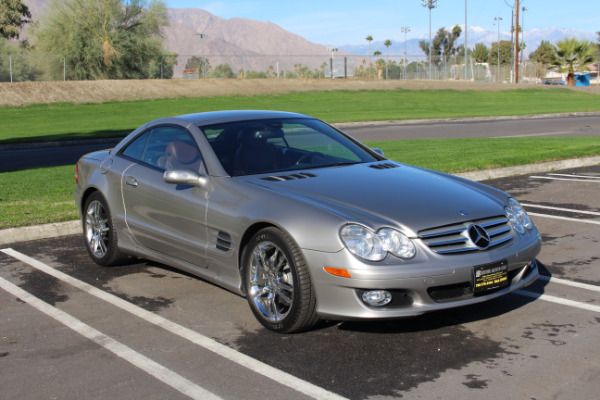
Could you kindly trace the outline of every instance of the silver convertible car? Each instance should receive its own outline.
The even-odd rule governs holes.
[[[85,243],[92,259],[103,267],[121,263],[132,257],[153,260],[184,270],[246,297],[254,315],[268,330],[287,333],[311,329],[321,320],[388,319],[415,316],[428,312],[490,300],[531,284],[539,275],[536,259],[542,240],[531,220],[518,202],[505,193],[482,184],[392,161],[324,122],[308,116],[293,113],[266,111],[224,111],[186,115],[152,121],[135,130],[113,149],[84,155],[77,164],[75,198],[82,219]]]

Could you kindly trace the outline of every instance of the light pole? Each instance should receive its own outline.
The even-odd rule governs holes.
[[[329,47],[328,50],[329,51],[331,52],[330,69],[330,75],[333,80],[334,77],[334,67],[333,63],[334,57],[334,52],[338,51],[338,48],[334,47]]]
[[[464,66],[465,64],[464,79],[466,82],[467,78],[467,0],[465,0],[465,44],[464,55],[465,61]]]
[[[204,41],[201,39],[203,39],[208,36],[207,35],[203,33],[197,33],[196,36],[199,36],[201,40],[201,53],[202,69],[203,70],[202,74],[203,78],[205,78],[206,62],[205,63],[204,52]]]
[[[433,8],[437,8],[437,4],[438,0],[421,0],[423,4],[421,5],[429,9],[429,79],[431,79],[431,65],[432,57],[431,59],[432,47],[432,43],[431,22],[431,11]]]
[[[502,21],[502,18],[500,17],[495,17],[494,20],[498,22],[495,23],[498,25],[498,34],[497,45],[498,49],[497,54],[498,54],[497,67],[497,78],[495,79],[499,80],[500,74],[500,40],[499,36],[500,26],[500,21]]]
[[[406,36],[407,38],[407,33],[410,32],[410,27],[406,26],[402,26],[404,27],[401,27],[401,32],[404,33],[404,77],[406,80],[407,64],[407,43]]]
[[[519,84],[519,52],[520,48],[519,43],[519,9],[520,5],[519,4],[519,0],[516,0],[515,16],[516,26],[514,51],[515,51],[514,67],[515,73],[515,84]]]
[[[523,14],[522,15],[521,20],[522,18],[521,35],[521,62],[523,62],[524,58],[522,57],[524,57],[523,53],[525,44],[524,39],[524,15],[525,11],[528,11],[528,8],[523,6],[522,9]]]

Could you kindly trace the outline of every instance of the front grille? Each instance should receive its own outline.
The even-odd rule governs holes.
[[[461,223],[435,228],[429,229],[419,232],[419,238],[429,247],[435,252],[441,254],[454,254],[484,250],[496,247],[513,239],[514,235],[509,221],[504,215],[486,219]],[[469,236],[469,228],[473,225],[477,225],[483,227],[490,239],[489,245],[484,248],[478,246],[473,242]]]
[[[441,303],[451,301],[455,301],[464,298],[471,297],[473,294],[472,286],[470,282],[465,282],[456,284],[441,286],[431,287],[427,289],[429,296],[436,302]]]

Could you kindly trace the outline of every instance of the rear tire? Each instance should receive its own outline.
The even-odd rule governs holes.
[[[255,234],[245,248],[242,255],[242,268],[246,297],[252,312],[261,324],[270,330],[279,333],[293,333],[307,330],[316,326],[320,320],[316,312],[316,299],[306,264],[298,247],[288,234],[274,227],[268,227]]]
[[[82,218],[84,238],[87,250],[94,262],[102,266],[114,266],[122,263],[129,257],[118,249],[117,233],[115,227],[111,214],[106,201],[99,192],[95,192],[90,195],[86,201]]]

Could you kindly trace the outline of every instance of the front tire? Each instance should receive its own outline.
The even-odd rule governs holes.
[[[245,291],[247,300],[253,313],[260,323],[268,329],[278,333],[290,333],[302,331],[312,328],[318,324],[319,318],[316,312],[316,299],[306,264],[298,247],[288,234],[274,227],[270,227],[262,230],[255,234],[245,248],[242,256]]]
[[[112,266],[120,264],[125,261],[128,257],[118,249],[117,235],[114,223],[106,201],[99,192],[95,192],[90,195],[85,204],[82,220],[84,237],[87,250],[94,262],[102,266]]]

